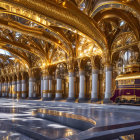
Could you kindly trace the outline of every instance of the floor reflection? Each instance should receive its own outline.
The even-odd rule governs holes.
[[[31,101],[27,100],[18,100],[18,101],[10,99],[0,99],[0,140],[6,140],[7,137],[10,140],[32,140],[32,139],[17,132],[15,132],[11,129],[10,128],[8,124],[13,124],[21,127],[27,130],[29,130],[50,138],[54,139],[66,137],[79,133],[80,131],[60,124],[47,120],[39,118],[37,118],[33,116],[32,111],[36,109],[43,108],[51,110],[61,111],[66,113],[68,112],[72,114],[80,115],[91,118],[96,121],[96,126],[94,127],[100,127],[123,124],[133,122],[140,122],[140,108],[138,107],[121,106],[105,105],[83,104],[76,104],[56,102]]]
[[[44,105],[36,103],[29,103],[25,104],[20,102],[16,102],[16,101],[11,102],[11,100],[5,99],[0,99],[0,124],[6,123],[4,129],[2,125],[0,125],[0,131],[5,129],[5,133],[2,135],[2,139],[5,140],[26,140],[30,139],[30,138],[19,133],[16,133],[9,130],[7,123],[11,123],[15,125],[20,126],[25,129],[28,130],[35,132],[44,136],[51,137],[49,138],[55,139],[69,136],[77,133],[81,131],[77,130],[76,130],[60,124],[46,120],[38,118],[32,116],[32,110],[35,109],[36,109]]]
[[[33,140],[33,139],[19,133],[10,131],[0,131],[0,140]]]

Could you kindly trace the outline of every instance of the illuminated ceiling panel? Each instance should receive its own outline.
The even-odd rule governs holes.
[[[0,54],[7,55],[8,56],[12,56],[8,51],[1,49],[0,50]]]

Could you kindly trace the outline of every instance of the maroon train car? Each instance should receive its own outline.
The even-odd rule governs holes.
[[[121,75],[116,78],[116,87],[114,93],[114,94],[111,98],[112,101],[118,103],[140,103],[140,72],[135,72],[137,73],[125,74]]]

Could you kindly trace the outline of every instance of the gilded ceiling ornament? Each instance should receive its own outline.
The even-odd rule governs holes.
[[[134,1],[138,4],[137,8],[132,0],[116,1],[106,1],[102,0],[98,1],[92,0],[88,1],[82,0],[69,1],[65,0],[55,0],[51,1],[35,0],[17,0],[13,1],[9,0],[1,0],[0,3],[0,47],[10,52],[11,57],[0,58],[0,67],[5,68],[9,65],[8,69],[13,68],[10,72],[15,72],[19,70],[28,71],[28,69],[37,67],[41,68],[51,66],[56,66],[68,62],[68,69],[73,71],[74,67],[74,61],[78,61],[79,67],[81,70],[85,65],[83,60],[87,58],[92,58],[95,56],[101,56],[103,61],[105,65],[110,65],[117,57],[116,53],[121,53],[122,50],[126,50],[131,47],[136,46],[140,49],[139,40],[139,36],[140,16],[138,7],[140,5],[138,0]],[[17,61],[21,63],[19,67],[17,67]],[[4,72],[8,73],[9,70],[4,69],[3,74]],[[130,24],[130,15],[132,15],[132,21]],[[115,14],[115,10],[116,12],[121,11],[117,14]],[[14,71],[14,65],[17,68]],[[93,62],[93,67],[95,67]]]

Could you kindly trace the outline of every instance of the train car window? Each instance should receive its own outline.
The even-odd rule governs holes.
[[[124,86],[126,84],[126,80],[124,80]]]
[[[134,84],[134,80],[131,80],[131,84]]]

